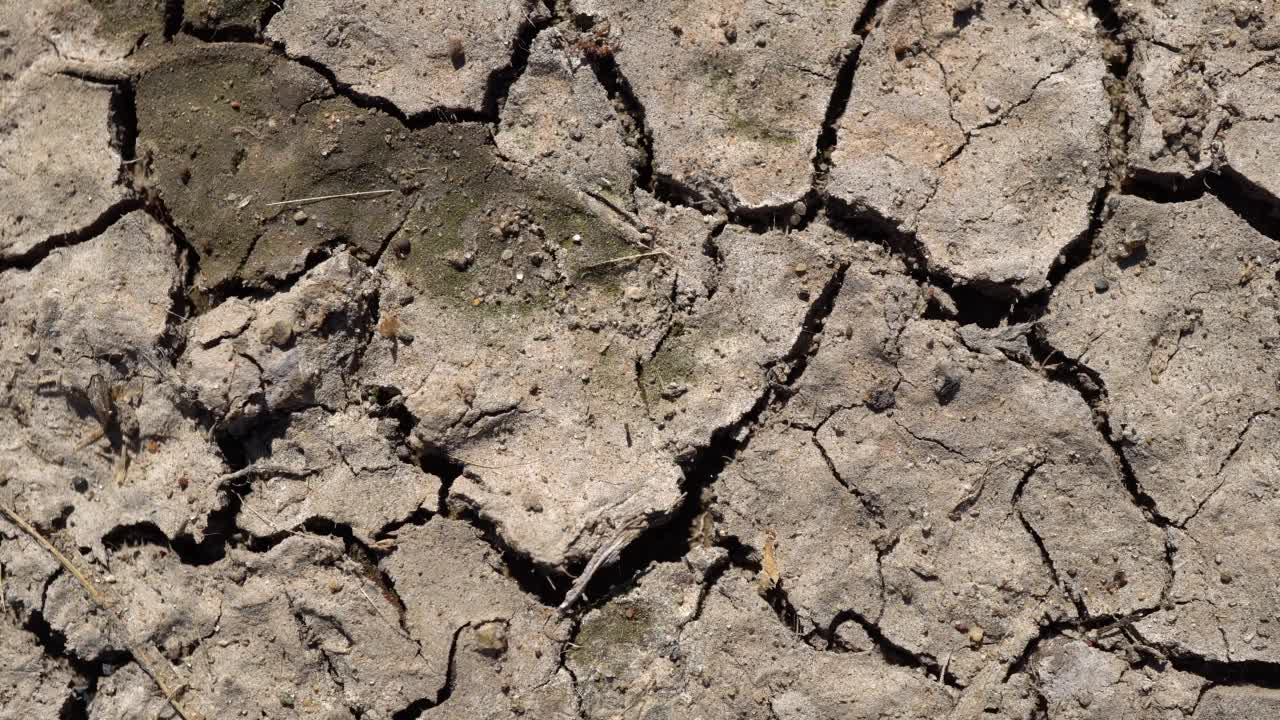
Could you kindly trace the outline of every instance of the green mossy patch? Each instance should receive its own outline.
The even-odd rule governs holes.
[[[432,164],[434,149],[426,132],[407,130],[394,118],[335,96],[318,73],[258,46],[228,43],[185,48],[144,72],[137,85],[138,153],[144,160],[144,183],[164,201],[174,220],[200,255],[204,284],[212,289],[228,283],[259,287],[297,271],[308,256],[319,249],[347,248],[362,259],[372,259],[407,213],[413,201],[413,168]],[[276,201],[376,190],[391,190],[380,195],[273,206]]]
[[[591,211],[575,193],[545,176],[525,177],[498,161],[483,143],[462,143],[450,153],[454,161],[423,185],[418,203],[392,244],[391,262],[422,295],[444,301],[453,308],[469,308],[481,313],[521,313],[549,308],[585,291],[594,290],[617,296],[622,292],[617,280],[624,269],[600,263],[640,251],[626,240],[619,229]]]
[[[655,632],[655,610],[642,602],[620,602],[604,606],[586,618],[569,651],[569,657],[577,666],[593,668],[606,677],[625,674],[634,658],[652,650]]]

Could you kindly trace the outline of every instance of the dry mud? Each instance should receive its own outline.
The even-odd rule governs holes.
[[[1280,717],[1280,449],[1280,14],[1275,0],[493,0],[405,3],[392,0],[0,0],[0,717],[18,719],[734,718],[1259,720]]]

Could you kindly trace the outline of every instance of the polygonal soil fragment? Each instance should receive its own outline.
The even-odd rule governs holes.
[[[1194,675],[1167,667],[1159,672],[1150,667],[1132,667],[1120,656],[1094,647],[1084,641],[1061,638],[1039,648],[1030,664],[1037,681],[1037,688],[1047,705],[1048,717],[1064,720],[1107,720],[1113,718],[1132,718],[1136,720],[1174,720],[1191,717],[1206,681]]]
[[[167,333],[171,299],[181,277],[172,240],[159,224],[138,211],[125,216],[92,240],[56,251],[30,271],[13,269],[0,274],[0,333],[7,339],[0,349],[0,437],[0,477],[6,479],[1,494],[41,527],[62,516],[77,546],[98,550],[101,537],[114,526],[146,522],[160,528],[168,538],[187,533],[200,537],[207,512],[217,505],[217,480],[224,466],[215,444],[181,411],[187,401],[162,344]]]
[[[553,611],[532,600],[506,573],[500,557],[478,537],[470,525],[436,516],[422,526],[406,526],[396,533],[397,551],[382,563],[405,607],[404,625],[419,643],[430,664],[430,675],[443,692],[446,674],[458,680],[445,704],[427,710],[423,718],[494,718],[520,716],[551,717],[573,712],[575,703],[571,677],[559,664],[560,641],[569,629],[568,623],[553,620]],[[422,695],[434,704],[445,699],[443,694]]]
[[[170,661],[179,661],[215,631],[223,614],[222,578],[212,576],[200,568],[185,564],[168,548],[154,544],[144,533],[131,534],[126,527],[117,539],[112,537],[95,584],[119,601],[114,614],[93,601],[79,582],[69,572],[61,572],[50,582],[46,590],[44,613],[52,629],[64,636],[68,652],[87,661],[120,650],[133,643],[153,647]]]
[[[1277,371],[1273,359],[1280,334],[1280,306],[1276,301],[1280,252],[1275,245],[1210,196],[1176,205],[1158,204],[1131,197],[1118,198],[1101,232],[1097,255],[1070,273],[1054,294],[1043,327],[1052,346],[1096,372],[1105,386],[1112,428],[1142,490],[1151,496],[1159,512],[1176,523],[1184,523],[1222,481],[1221,475],[1254,414],[1276,408]]]
[[[1274,90],[1280,76],[1274,60],[1280,41],[1275,2],[1238,3],[1225,0],[1137,0],[1119,5],[1117,9],[1135,50],[1128,75],[1134,90],[1128,170],[1134,174],[1186,177],[1224,162],[1272,194],[1280,193],[1280,173],[1276,171],[1273,121],[1280,112]]]
[[[350,527],[356,536],[369,543],[380,529],[419,510],[435,511],[440,479],[426,473],[408,459],[401,460],[388,439],[396,434],[394,420],[372,418],[354,407],[338,413],[313,408],[294,415],[280,438],[248,438],[248,452],[270,466],[252,484],[252,494],[245,498],[237,524],[254,535],[268,536],[300,527],[311,520],[322,520]]]
[[[931,266],[956,280],[994,290],[1030,293],[1044,287],[1047,273],[1060,252],[1088,229],[1091,201],[1104,182],[1110,107],[1103,81],[1107,74],[1094,21],[1083,2],[1069,2],[1054,10],[1028,2],[981,4],[963,12],[943,3],[897,0],[887,5],[860,54],[853,92],[839,126],[828,192],[855,214],[869,214],[917,237]]]
[[[163,0],[28,0],[24,2],[8,2],[0,7],[0,107],[22,91],[17,80],[31,67],[42,73],[68,67],[89,74],[114,75],[128,70],[133,57],[164,43],[167,1]]]
[[[35,635],[19,628],[8,616],[0,620],[0,657],[4,657],[4,665],[0,672],[0,707],[13,718],[56,718],[70,702],[77,685],[77,678],[66,662],[53,657],[37,643]]]
[[[376,255],[401,222],[412,200],[407,195],[416,185],[414,169],[441,171],[436,162],[444,154],[420,133],[407,131],[396,119],[334,96],[321,75],[258,46],[222,43],[188,49],[147,69],[137,84],[138,149],[146,164],[145,183],[154,189],[200,257],[201,282],[210,288],[231,282],[260,286],[299,272],[312,255],[346,247],[366,261]],[[367,194],[305,203],[270,204],[345,193]]]
[[[671,441],[676,455],[685,456],[710,442],[715,433],[738,422],[763,396],[770,383],[785,379],[788,369],[784,364],[811,334],[805,327],[806,318],[835,288],[843,269],[843,239],[826,226],[816,224],[802,232],[789,234],[775,231],[757,235],[740,228],[726,229],[715,241],[718,251],[715,289],[696,301],[686,312],[676,314],[656,350],[643,361],[638,378],[648,414]]]
[[[162,619],[188,612],[194,600],[179,596],[197,591],[189,582],[167,584],[157,578],[148,579],[169,597],[165,604],[155,604],[148,593],[121,596],[120,613],[149,630],[156,646],[165,648],[186,688],[181,703],[208,718],[255,716],[278,718],[388,718],[423,695],[432,695],[443,680],[443,659],[430,658],[399,623],[399,605],[370,577],[376,572],[344,555],[341,541],[315,536],[290,537],[263,555],[235,550],[205,571],[203,596],[220,601],[220,610],[195,644],[175,653],[167,649],[176,633],[196,631],[181,624],[165,624]],[[141,717],[166,705],[162,695],[135,673],[132,683],[118,682],[100,689],[93,718]],[[123,671],[132,673],[137,667],[130,664]]]
[[[1197,720],[1260,720],[1273,717],[1280,711],[1280,690],[1243,686],[1244,687],[1221,686],[1211,688],[1205,692],[1194,716]]]
[[[61,75],[48,75],[32,71],[15,84],[12,98],[0,105],[0,183],[6,190],[0,197],[0,261],[25,256],[51,240],[85,231],[102,217],[111,206],[124,198],[126,191],[117,181],[121,169],[119,149],[115,147],[110,118],[113,88]]]
[[[349,254],[343,253],[322,263],[301,278],[292,289],[255,304],[232,299],[192,321],[192,342],[179,365],[180,376],[195,398],[222,426],[239,435],[253,422],[271,413],[291,412],[316,407],[335,413],[353,400],[349,379],[372,332],[372,317],[379,285],[377,276]]]
[[[482,143],[483,127],[464,125],[452,127],[459,152],[447,176],[428,186],[382,260],[386,276],[376,334],[365,357],[361,376],[368,385],[396,388],[397,399],[416,419],[412,442],[420,453],[449,456],[467,470],[452,486],[452,496],[495,521],[504,539],[547,564],[588,555],[623,522],[673,507],[680,474],[644,414],[635,378],[637,360],[651,353],[670,312],[672,257],[652,254],[652,236],[640,234],[608,206],[565,187],[549,176],[524,177],[498,162]]]
[[[850,614],[877,625],[886,638],[913,653],[950,661],[951,673],[967,682],[989,662],[1008,663],[1039,630],[1039,622],[1066,612],[1057,582],[1092,613],[1124,613],[1155,605],[1167,580],[1161,534],[1147,525],[1126,496],[1118,468],[1090,424],[1089,409],[1077,395],[1015,363],[995,347],[1001,333],[955,332],[942,322],[902,321],[901,296],[885,291],[894,281],[873,278],[855,264],[849,272],[860,281],[843,287],[827,320],[825,341],[796,387],[796,399],[779,421],[757,432],[717,484],[723,531],[774,557],[779,585],[806,626],[824,628]],[[1105,508],[1107,533],[1076,534],[1081,523],[1090,523],[1098,508]],[[842,336],[848,326],[859,341]]]
[[[266,31],[269,38],[284,44],[290,55],[310,58],[329,68],[340,82],[363,94],[387,99],[407,115],[438,110],[466,110],[486,113],[487,96],[501,71],[511,65],[522,28],[545,18],[547,11],[541,0],[482,0],[478,2],[405,4],[394,0],[341,0],[327,3],[289,3],[273,17]]]
[[[544,32],[534,41],[526,69],[511,89],[494,139],[500,155],[507,159],[562,177],[567,186],[620,198],[623,205],[630,205],[633,157],[639,151],[624,144],[624,128],[605,91],[579,53],[557,29],[556,33]]]
[[[1176,533],[1175,576],[1169,595],[1170,604],[1137,624],[1144,638],[1177,654],[1191,654],[1218,661],[1250,661],[1280,662],[1280,600],[1275,591],[1276,578],[1280,576],[1280,540],[1277,536],[1275,519],[1280,511],[1280,494],[1274,481],[1280,464],[1280,423],[1271,413],[1252,416],[1218,476],[1219,484],[1185,526],[1185,533]]]
[[[810,190],[815,148],[827,107],[864,1],[774,3],[757,0],[726,3],[712,1],[631,3],[618,0],[579,0],[571,5],[573,12],[594,22],[595,41],[583,46],[586,54],[612,55],[637,97],[652,135],[654,171],[697,194],[739,210],[777,207],[798,200]]]
[[[583,618],[581,629],[567,653],[567,662],[577,678],[586,718],[632,717],[653,717],[667,709],[689,717],[724,718],[821,718],[932,718],[946,716],[952,700],[942,685],[904,668],[890,666],[874,652],[824,653],[811,648],[779,621],[746,573],[734,567],[717,579],[704,578],[709,559],[696,550],[688,561],[657,566],[626,594]]]

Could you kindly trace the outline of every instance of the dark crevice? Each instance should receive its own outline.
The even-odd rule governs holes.
[[[853,88],[855,75],[864,41],[870,30],[884,0],[869,0],[853,25],[853,36],[844,51],[816,144],[813,161],[814,169],[812,183],[814,199],[813,210],[823,201],[832,153],[837,145],[839,124],[845,113]]]
[[[283,9],[285,0],[269,0],[252,26],[214,23],[206,27],[197,26],[188,20],[184,21],[182,32],[204,42],[233,42],[260,43],[264,42],[264,33],[272,18]]]
[[[621,70],[609,46],[592,36],[584,36],[577,47],[584,50],[582,56],[623,120],[624,127],[628,126],[627,138],[640,155],[635,165],[635,186],[644,190],[666,205],[693,209],[703,214],[715,214],[724,210],[721,203],[686,185],[677,182],[666,174],[654,172],[653,135],[647,123],[645,108],[631,84]],[[573,20],[579,31],[588,32],[593,27],[594,19],[587,16],[578,16]]]
[[[1238,686],[1280,690],[1280,663],[1257,660],[1225,661],[1205,658],[1183,650],[1148,641],[1131,623],[1125,630],[1136,643],[1135,647],[1144,655],[1146,660],[1159,668],[1166,664],[1179,671],[1190,673],[1209,681],[1211,686]]]
[[[1143,513],[1147,521],[1163,529],[1175,524],[1159,512],[1153,498],[1144,491],[1124,451],[1127,442],[1115,436],[1105,407],[1107,397],[1105,385],[1099,373],[1087,366],[1057,350],[1045,338],[1042,330],[1037,329],[1026,336],[1033,360],[1048,378],[1069,387],[1082,397],[1093,413],[1095,424],[1102,438],[1111,449],[1120,468],[1124,485],[1133,502]]]
[[[836,614],[829,625],[823,632],[824,639],[834,648],[841,648],[836,634],[840,626],[848,622],[857,623],[872,641],[884,661],[890,665],[924,670],[927,676],[938,679],[942,672],[942,665],[930,655],[918,655],[887,638],[877,625],[853,610],[845,610]],[[942,680],[945,685],[959,689],[963,687],[952,674],[948,673]]]
[[[88,720],[90,707],[95,697],[100,680],[110,674],[111,668],[118,668],[130,662],[131,658],[127,652],[113,649],[105,650],[96,657],[86,660],[69,651],[66,644],[66,636],[48,623],[41,610],[32,608],[21,629],[32,635],[46,657],[66,663],[80,682],[72,687],[59,710],[58,720]]]
[[[274,16],[284,9],[285,4],[288,0],[269,0],[258,21],[258,26],[261,32],[265,32],[267,28]]]
[[[471,623],[466,623],[455,629],[452,636],[447,661],[445,682],[434,697],[419,698],[400,710],[393,712],[391,716],[392,720],[414,720],[422,715],[426,710],[437,707],[445,702],[451,697],[456,685],[456,656],[461,635],[466,630],[471,627]]]
[[[556,0],[531,0],[527,3],[525,19],[518,28],[512,40],[512,54],[508,64],[491,72],[486,84],[486,89],[481,112],[485,121],[496,123],[512,87],[525,71],[534,41],[538,34],[551,25],[556,13]],[[537,13],[538,6],[543,7],[544,13]]]
[[[424,471],[441,479],[437,503],[438,512],[471,525],[482,539],[499,555],[509,575],[523,591],[544,605],[555,607],[561,602],[572,581],[562,570],[538,561],[510,546],[498,530],[497,524],[463,501],[451,497],[453,483],[466,472],[465,464],[453,457],[443,448],[428,446],[414,453],[405,444],[416,428],[418,420],[404,405],[402,393],[395,387],[375,387],[369,389],[377,406],[373,416],[393,418],[397,425],[393,442],[404,448],[402,460],[411,459]],[[390,539],[397,530],[407,525],[423,525],[436,514],[420,507],[408,516],[388,524],[373,534],[374,539]]]
[[[486,517],[475,509],[460,502],[451,501],[448,510],[451,517],[465,522],[475,528],[479,536],[500,556],[506,570],[523,592],[545,606],[554,607],[560,605],[573,580],[565,571],[537,560],[530,556],[511,547],[499,531],[496,522]]]
[[[348,247],[343,239],[336,239],[323,244],[307,248],[301,266],[281,277],[267,277],[261,278],[262,285],[247,284],[239,272],[233,277],[212,288],[205,291],[204,303],[209,310],[230,299],[237,299],[253,301],[263,301],[291,291],[299,281],[317,267]],[[246,263],[252,252],[252,247],[245,255]]]
[[[1248,223],[1252,228],[1264,236],[1280,243],[1280,199],[1270,193],[1230,167],[1224,165],[1220,174],[1207,177],[1205,183],[1208,192]]]
[[[257,43],[262,42],[263,38],[261,29],[266,27],[265,22],[256,27],[252,27],[233,25],[218,25],[207,27],[196,26],[189,22],[185,22],[181,29],[182,33],[207,43],[226,42]]]
[[[57,250],[73,246],[96,238],[129,213],[140,209],[144,206],[138,198],[127,197],[108,207],[85,227],[65,233],[51,236],[26,252],[7,258],[0,259],[0,273],[12,270],[30,271]]]
[[[767,369],[767,374],[775,377],[775,370],[786,370],[781,380],[771,382],[748,411],[736,421],[713,432],[708,444],[679,461],[683,473],[682,500],[672,512],[658,518],[620,553],[618,562],[600,572],[587,586],[586,596],[589,606],[597,606],[626,591],[654,564],[675,562],[688,555],[695,537],[695,520],[714,503],[713,485],[725,468],[749,442],[751,428],[757,425],[767,410],[780,411],[789,399],[791,386],[803,376],[816,338],[821,334],[845,278],[847,266],[840,266],[807,311],[796,341],[785,356]]]
[[[443,123],[475,122],[496,123],[511,88],[525,70],[533,42],[538,33],[550,25],[553,12],[534,18],[533,11],[540,5],[546,6],[539,0],[531,0],[525,20],[520,24],[511,42],[511,57],[507,64],[491,72],[486,83],[486,91],[479,110],[471,108],[438,108],[409,115],[387,98],[357,91],[351,85],[341,82],[329,67],[316,59],[303,55],[290,55],[283,43],[275,42],[270,45],[274,51],[313,70],[324,77],[336,93],[361,108],[377,110],[395,118],[408,129],[420,129]]]
[[[138,123],[136,109],[135,89],[131,82],[123,82],[115,85],[109,104],[108,125],[111,131],[110,146],[118,152],[122,161],[121,177],[118,182],[128,185],[129,168],[136,160],[136,142],[138,135]]]
[[[184,564],[199,566],[211,565],[224,559],[229,547],[244,547],[254,551],[253,539],[238,526],[237,519],[242,509],[244,498],[252,492],[254,478],[271,471],[254,474],[252,465],[261,458],[262,451],[269,451],[272,440],[284,436],[292,419],[292,413],[266,414],[239,428],[218,427],[212,434],[222,457],[231,472],[217,480],[220,504],[208,513],[202,538],[198,540],[190,533],[184,533],[170,539],[169,546]]]
[[[1042,464],[1037,462],[1027,469],[1017,484],[1012,495],[1012,508],[1023,528],[1037,548],[1043,564],[1048,571],[1055,586],[1059,588],[1072,603],[1079,618],[1086,620],[1090,617],[1086,604],[1074,588],[1065,583],[1054,562],[1041,536],[1023,514],[1019,504],[1022,496],[1028,483]]]
[[[154,546],[167,548],[171,545],[169,539],[157,525],[149,521],[142,521],[135,523],[117,526],[102,536],[101,541],[108,553],[117,553],[126,548],[134,548],[142,546]]]
[[[165,0],[164,15],[164,36],[166,40],[170,39],[177,35],[181,29],[183,24],[184,10],[184,0]]]
[[[951,320],[960,325],[975,325],[985,328],[993,328],[1015,322],[1019,309],[1031,300],[1017,298],[1005,285],[959,284],[946,273],[930,267],[927,253],[914,234],[902,230],[893,222],[869,209],[852,207],[831,196],[826,206],[827,223],[834,229],[854,239],[877,244],[903,261],[907,274],[919,284],[943,294],[955,307],[955,313],[945,310],[934,300],[925,318]]]
[[[408,129],[420,129],[441,123],[458,122],[485,122],[489,120],[484,113],[464,108],[427,111],[409,116],[391,101],[382,97],[363,93],[340,81],[329,67],[319,61],[306,56],[288,54],[282,43],[274,43],[270,47],[281,56],[305,66],[323,76],[336,94],[362,109],[373,109],[395,118]]]
[[[1136,171],[1126,176],[1120,185],[1123,194],[1137,197],[1152,202],[1165,204],[1187,202],[1201,199],[1206,193],[1207,189],[1206,184],[1208,173],[1200,173],[1187,177],[1176,175],[1164,175],[1140,171]]]
[[[1280,243],[1280,199],[1229,166],[1222,166],[1216,171],[1206,171],[1189,176],[1159,175],[1148,173],[1134,173],[1125,178],[1122,188],[1124,194],[1161,204],[1171,204],[1195,201],[1210,195],[1227,207],[1259,233]]]
[[[597,80],[619,112],[626,115],[630,124],[629,139],[641,156],[635,166],[635,185],[648,191],[666,203],[673,198],[669,196],[663,197],[670,191],[670,187],[659,188],[655,186],[653,174],[653,154],[652,137],[646,122],[645,110],[611,53],[594,52],[583,54]]]

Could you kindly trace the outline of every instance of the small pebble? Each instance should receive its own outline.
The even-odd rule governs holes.
[[[296,223],[300,225],[306,223],[308,219],[308,215],[304,212],[299,210],[293,214],[293,219]]]
[[[1094,286],[1097,293],[1106,293],[1109,289],[1109,282],[1104,278],[1099,278],[1095,280]]]

